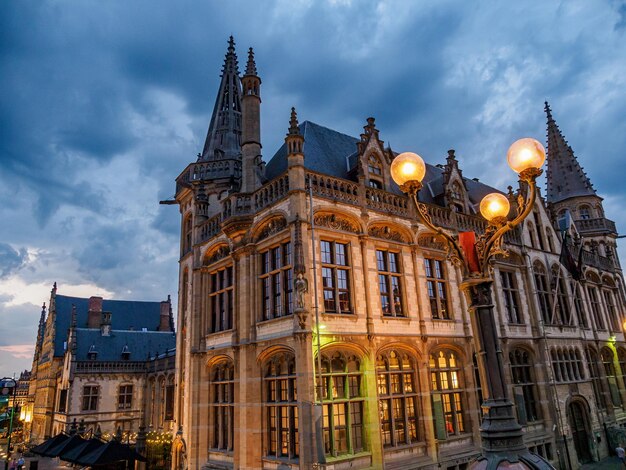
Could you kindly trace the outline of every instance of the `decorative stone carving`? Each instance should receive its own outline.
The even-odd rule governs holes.
[[[435,234],[431,233],[426,233],[418,236],[418,244],[420,247],[442,251],[446,251],[447,249],[446,243],[444,239]]]
[[[360,228],[355,224],[349,220],[340,216],[336,216],[335,214],[319,214],[314,216],[314,221],[315,225],[329,228],[339,230],[355,233],[357,234],[360,233]]]
[[[213,252],[210,256],[205,257],[204,265],[210,265],[226,257],[230,254],[230,248],[225,245],[219,248]]]
[[[407,243],[408,241],[404,235],[400,232],[388,226],[374,226],[368,229],[368,235],[375,237],[399,242],[403,243]]]
[[[263,228],[256,238],[257,242],[262,240],[266,238],[283,230],[287,225],[285,218],[281,217],[277,217],[270,220]]]

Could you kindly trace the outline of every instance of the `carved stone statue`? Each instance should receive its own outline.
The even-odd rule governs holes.
[[[299,273],[295,281],[294,285],[296,293],[296,309],[304,309],[305,305],[304,300],[304,296],[308,289],[308,282],[302,273]]]

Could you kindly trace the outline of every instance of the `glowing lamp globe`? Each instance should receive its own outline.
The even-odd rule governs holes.
[[[513,143],[510,147],[507,153],[507,160],[509,165],[516,173],[520,173],[523,171],[531,168],[538,169],[542,166],[545,161],[545,150],[542,144],[536,140],[531,138],[522,138]]]
[[[425,175],[426,169],[424,161],[419,155],[411,152],[404,152],[395,157],[390,168],[392,179],[400,186],[408,182],[415,181],[421,182]]]
[[[507,217],[510,210],[510,203],[505,195],[498,193],[490,193],[483,198],[480,204],[480,211],[484,218],[490,221]]]

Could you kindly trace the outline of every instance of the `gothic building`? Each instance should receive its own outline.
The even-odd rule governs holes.
[[[170,300],[159,302],[104,300],[100,297],[81,298],[59,295],[55,284],[51,293],[48,311],[43,307],[40,320],[29,386],[30,390],[32,422],[29,441],[36,443],[62,432],[67,432],[73,424],[80,423],[81,431],[113,435],[118,431],[130,434],[137,432],[140,426],[165,429],[172,423],[174,399],[173,382],[173,366],[164,372],[162,357],[174,355],[175,341],[173,318]],[[171,390],[165,387],[171,382]]]
[[[481,390],[473,349],[472,330],[466,302],[460,291],[461,274],[447,258],[442,241],[417,222],[415,209],[391,179],[389,167],[396,154],[384,143],[372,117],[356,139],[306,120],[300,124],[293,108],[284,144],[265,165],[261,153],[260,128],[261,83],[251,48],[242,77],[231,37],[222,70],[221,82],[203,151],[176,179],[176,199],[181,215],[181,229],[175,420],[179,431],[174,444],[174,467],[194,469],[374,468],[398,469],[463,468],[480,450]],[[547,192],[522,227],[505,238],[510,257],[497,259],[493,272],[498,334],[504,352],[507,379],[528,447],[562,469],[606,456],[626,419],[626,344],[622,327],[625,300],[622,273],[616,253],[616,227],[603,213],[602,202],[560,132],[546,103],[548,134]],[[428,165],[420,198],[434,222],[455,234],[461,231],[483,232],[485,224],[476,207],[484,195],[495,190],[462,174],[460,158],[450,149],[443,165]],[[561,254],[564,240],[558,220],[566,220],[568,253]],[[519,190],[504,191],[514,203]]]

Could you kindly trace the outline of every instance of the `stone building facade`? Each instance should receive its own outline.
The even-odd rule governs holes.
[[[170,300],[159,302],[104,300],[100,297],[80,298],[59,295],[55,284],[51,294],[48,312],[42,310],[29,387],[33,402],[30,441],[36,443],[62,432],[67,432],[74,423],[81,426],[81,431],[113,436],[119,429],[131,441],[141,425],[147,427],[151,425],[172,428],[164,419],[152,421],[147,412],[151,406],[148,385],[158,369],[164,375],[162,358],[172,356],[175,351],[175,334]],[[173,376],[173,363],[169,372]],[[171,396],[169,407],[174,403]],[[165,403],[165,397],[158,396]]]
[[[174,444],[174,468],[275,469],[293,468],[462,469],[480,450],[481,395],[467,304],[460,291],[461,273],[448,261],[442,241],[417,222],[415,209],[390,178],[389,165],[396,155],[381,139],[373,118],[369,118],[358,139],[307,121],[299,124],[293,108],[285,143],[265,165],[261,157],[260,124],[261,83],[251,48],[241,78],[232,37],[223,66],[221,83],[203,151],[176,179],[176,199],[181,215],[181,236],[176,381],[177,393],[176,424],[179,431]],[[548,119],[548,190],[521,228],[508,234],[505,244],[511,255],[494,263],[495,309],[510,391],[528,446],[560,468],[577,468],[582,462],[604,458],[626,420],[626,344],[622,327],[625,300],[622,273],[616,253],[616,228],[602,211],[602,203],[561,134],[546,103]],[[486,226],[477,209],[482,196],[495,190],[463,174],[453,149],[439,166],[428,165],[420,198],[434,222],[454,234],[463,231],[482,232]],[[522,188],[506,191],[514,207]],[[576,251],[582,245],[582,274]],[[561,255],[564,240],[572,256]],[[559,220],[570,235],[564,239]]]

